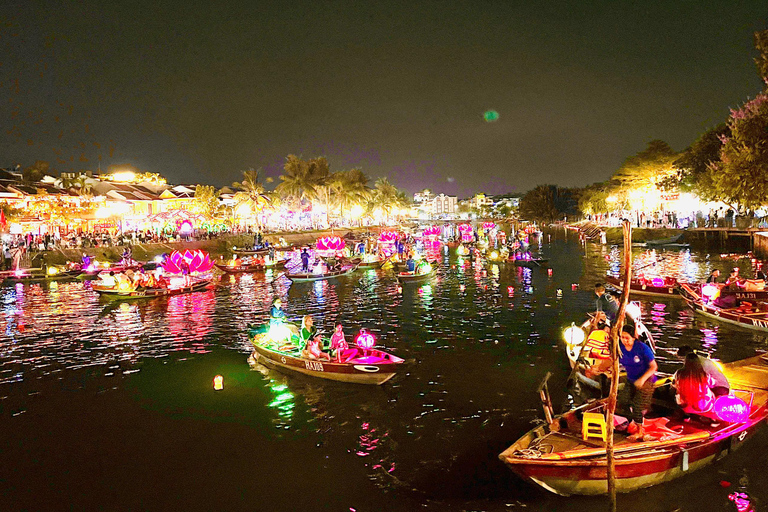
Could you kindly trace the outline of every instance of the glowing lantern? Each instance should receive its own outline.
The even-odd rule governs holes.
[[[493,222],[484,222],[482,226],[484,230],[491,230],[495,228],[496,226],[497,225]]]
[[[495,260],[499,258],[499,254],[497,250],[496,252],[495,250],[491,252],[490,257],[493,260]]]
[[[278,342],[282,342],[290,339],[292,333],[288,326],[285,325],[281,322],[273,322],[270,326],[269,330],[268,335],[273,341]]]
[[[403,289],[402,286],[398,286],[397,289],[398,293],[402,293]]]
[[[182,254],[178,251],[173,251],[163,264],[163,268],[167,272],[176,274],[181,273],[185,263],[189,268],[189,272],[207,272],[213,268],[213,263],[206,252],[197,249],[193,251],[187,250]]]
[[[657,287],[663,287],[664,285],[664,281],[662,278],[658,277],[654,278],[651,281],[652,286]]]
[[[385,232],[381,232],[379,236],[379,241],[381,242],[390,243],[395,242],[398,238],[398,232],[386,231]]]
[[[423,238],[424,237],[436,237],[440,235],[440,228],[437,226],[433,226],[425,228],[422,233]]]
[[[458,227],[458,231],[463,234],[466,233],[470,233],[473,231],[471,225],[469,224],[463,223],[465,224],[460,224]]]
[[[635,302],[630,302],[632,303],[627,304],[625,311],[628,316],[634,320],[638,320],[641,316],[641,310],[639,304]]]
[[[573,346],[579,346],[584,342],[585,338],[585,334],[583,330],[578,326],[572,325],[564,330],[563,336],[567,344]]]
[[[710,301],[715,300],[719,296],[720,292],[720,288],[715,284],[703,284],[701,290],[702,296],[710,300]]]
[[[548,275],[548,276],[552,276],[553,274],[553,269],[549,268],[547,269]]]
[[[484,113],[483,117],[486,122],[494,122],[498,120],[500,116],[498,112],[494,110],[489,110]]]
[[[54,267],[48,267],[47,272],[48,275],[52,276],[58,274],[59,271],[58,268]]]
[[[223,376],[219,375],[218,375],[216,376],[215,376],[213,381],[214,385],[214,390],[218,391],[223,389]]]
[[[461,292],[464,292],[465,290],[465,285],[463,284],[461,284],[460,287],[459,286]]]
[[[714,414],[723,421],[731,423],[741,423],[746,422],[749,416],[749,407],[744,401],[737,397],[732,395],[725,395],[717,398],[714,405]]]
[[[329,236],[327,237],[323,237],[317,240],[316,245],[316,249],[324,251],[334,251],[343,250],[346,244],[340,237],[336,236]]]
[[[355,339],[355,342],[358,347],[364,349],[368,349],[372,348],[375,344],[375,340],[374,335],[370,333],[363,329],[358,335]]]
[[[194,228],[192,224],[189,220],[183,220],[177,227],[178,232],[181,234],[186,235],[191,234],[194,230]]]

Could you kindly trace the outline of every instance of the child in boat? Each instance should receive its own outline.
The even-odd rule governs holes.
[[[302,346],[306,346],[309,342],[317,336],[317,330],[314,325],[313,318],[309,315],[305,315],[302,320],[301,328],[300,333],[300,342]]]
[[[308,340],[302,353],[303,357],[311,359],[322,359],[331,362],[331,356],[327,353],[323,352],[320,345],[321,343],[319,337],[315,336]]]
[[[618,404],[624,415],[631,419],[627,432],[631,434],[630,438],[634,440],[641,439],[644,435],[642,427],[644,414],[650,406],[656,378],[655,373],[658,367],[652,350],[642,342],[636,339],[635,328],[631,326],[624,326],[620,335],[620,356],[619,361],[626,371],[627,383],[621,391],[618,397]]]
[[[715,380],[707,374],[702,365],[697,354],[690,352],[686,356],[683,368],[677,371],[672,379],[676,392],[676,402],[685,413],[714,418],[711,414],[715,400],[715,396],[712,390],[717,386]]]
[[[330,348],[332,353],[336,358],[337,362],[342,363],[342,356],[343,352],[349,348],[349,346],[345,338],[342,325],[340,323],[336,325],[335,330],[331,338],[331,344]]]

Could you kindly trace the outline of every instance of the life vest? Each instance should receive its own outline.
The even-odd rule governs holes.
[[[610,344],[607,332],[598,328],[597,330],[592,331],[586,341],[586,346],[588,350],[587,357],[595,359],[610,359]]]

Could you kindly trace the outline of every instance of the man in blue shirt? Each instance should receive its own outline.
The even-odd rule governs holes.
[[[597,283],[595,286],[595,293],[597,297],[596,302],[596,311],[600,311],[604,312],[606,316],[611,323],[615,322],[619,307],[618,301],[609,293],[606,290],[605,286],[601,283]]]
[[[415,260],[414,260],[412,256],[409,255],[409,256],[406,262],[407,270],[410,272],[414,272],[416,268]]]
[[[619,362],[626,371],[627,381],[618,398],[619,408],[632,420],[627,430],[633,439],[642,439],[643,433],[642,426],[644,414],[650,406],[656,379],[655,373],[658,367],[652,350],[642,342],[636,339],[634,326],[625,325],[620,335]]]

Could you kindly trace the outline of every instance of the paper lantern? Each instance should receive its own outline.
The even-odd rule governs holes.
[[[732,395],[725,395],[717,398],[714,405],[714,414],[723,421],[730,423],[741,423],[746,422],[749,416],[749,407],[744,401],[737,397]]]

